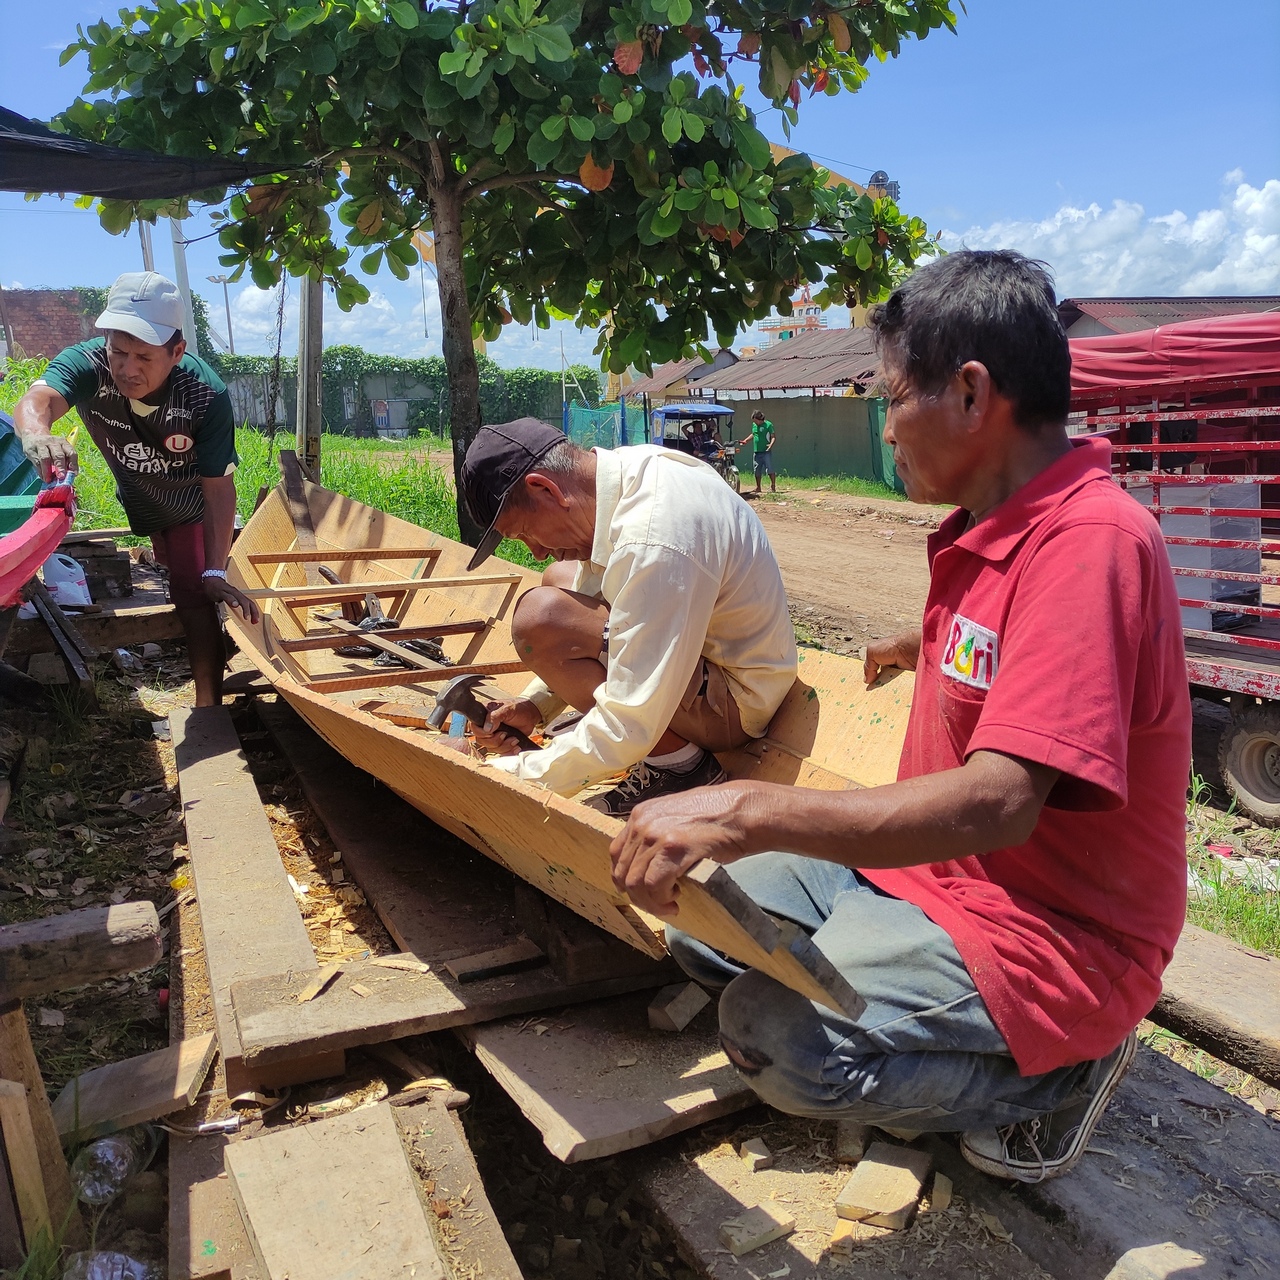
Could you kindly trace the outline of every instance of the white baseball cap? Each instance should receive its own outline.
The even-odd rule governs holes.
[[[94,322],[98,329],[122,331],[153,346],[166,345],[185,324],[185,307],[181,294],[173,282],[155,272],[136,272],[120,275],[109,291],[106,310]]]

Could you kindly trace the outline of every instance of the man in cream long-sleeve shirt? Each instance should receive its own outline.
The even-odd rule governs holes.
[[[475,519],[489,528],[470,566],[481,564],[504,535],[521,539],[539,559],[549,554],[558,562],[518,604],[512,622],[513,642],[538,677],[519,698],[494,704],[482,743],[508,747],[504,724],[529,731],[569,705],[586,714],[542,749],[494,759],[492,765],[566,795],[628,769],[624,782],[591,804],[621,817],[643,799],[724,780],[713,752],[737,747],[762,734],[795,679],[797,656],[780,572],[760,521],[708,466],[693,458],[649,445],[585,452],[536,419],[482,428],[461,469],[462,492]]]

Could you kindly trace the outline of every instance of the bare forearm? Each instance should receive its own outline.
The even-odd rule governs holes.
[[[990,753],[978,753],[965,767],[885,786],[845,792],[816,791],[769,784],[750,784],[743,808],[745,841],[751,852],[775,850],[797,853],[853,867],[879,868],[912,866],[985,853],[1023,843],[1030,835],[1057,772]]]
[[[230,551],[236,511],[236,494],[233,477],[228,476],[212,478],[203,478],[201,482],[205,506],[204,523],[204,542],[206,567],[220,569],[225,568]]]

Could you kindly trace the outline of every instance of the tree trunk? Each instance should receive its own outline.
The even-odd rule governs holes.
[[[442,347],[449,387],[451,430],[455,477],[459,475],[466,451],[481,426],[478,367],[471,329],[471,316],[463,266],[462,199],[459,189],[448,189],[432,192],[433,221],[437,275],[442,318]],[[457,512],[462,541],[471,546],[477,545],[484,530],[471,519],[458,489]]]

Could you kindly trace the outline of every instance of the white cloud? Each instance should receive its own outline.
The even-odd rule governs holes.
[[[945,248],[1014,248],[1049,263],[1054,270],[1059,296],[1196,295],[1280,293],[1280,179],[1269,179],[1260,187],[1250,186],[1239,169],[1224,176],[1224,191],[1219,206],[1189,215],[1180,210],[1150,216],[1140,204],[1116,199],[1107,210],[1095,202],[1084,208],[1066,205],[1040,221],[1002,221],[961,232],[943,231],[940,237]]]

